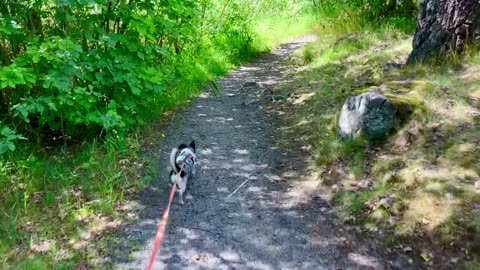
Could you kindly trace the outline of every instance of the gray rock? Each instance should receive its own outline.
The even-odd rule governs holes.
[[[257,86],[257,82],[253,81],[247,81],[249,82],[245,82],[243,85],[243,87],[255,87]]]
[[[373,92],[349,97],[342,108],[339,121],[339,132],[341,137],[353,139],[362,134],[369,140],[376,140],[384,138],[387,135],[394,125],[396,121],[397,106],[392,102],[388,100],[385,96]]]
[[[382,205],[386,208],[390,208],[396,200],[396,197],[393,195],[386,195],[381,197],[380,198],[379,205]]]

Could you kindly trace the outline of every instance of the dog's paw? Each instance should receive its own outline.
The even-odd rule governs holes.
[[[185,203],[182,199],[181,201],[180,199],[179,204],[184,205],[185,205]]]

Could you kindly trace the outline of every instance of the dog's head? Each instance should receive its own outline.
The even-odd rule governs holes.
[[[187,158],[191,158],[193,162],[193,166],[196,160],[195,151],[196,153],[195,141],[192,141],[188,146],[184,144],[182,144],[177,148],[173,148],[170,155],[170,163],[172,167],[172,171],[177,174],[180,170],[183,163],[184,164],[185,163]]]
[[[178,148],[178,154],[176,158],[176,164],[181,164],[191,155],[195,161],[195,154],[196,148],[194,139],[188,146],[184,144],[181,144]]]
[[[175,163],[178,165],[182,164],[189,156],[192,156],[193,160],[195,160],[195,141],[192,141],[188,146],[184,144],[182,144],[179,146],[178,147],[178,154],[176,158],[175,159]]]

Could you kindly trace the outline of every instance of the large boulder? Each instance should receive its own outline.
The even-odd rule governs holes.
[[[377,93],[371,92],[349,97],[346,101],[342,108],[339,120],[339,132],[341,137],[352,139],[362,135],[369,140],[378,140],[384,138],[394,126],[396,121],[397,105],[384,96]]]

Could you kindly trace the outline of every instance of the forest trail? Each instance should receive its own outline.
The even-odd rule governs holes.
[[[355,269],[362,268],[383,269],[382,263],[376,258],[369,256],[367,248],[344,249],[346,241],[322,213],[328,207],[320,200],[307,196],[308,190],[303,184],[308,181],[297,181],[308,175],[305,159],[275,145],[274,115],[267,110],[268,104],[273,102],[265,98],[276,84],[287,82],[293,75],[285,61],[289,54],[315,38],[307,37],[281,46],[230,73],[218,82],[223,92],[217,97],[205,93],[196,98],[184,111],[177,114],[174,121],[165,128],[165,138],[160,144],[160,162],[161,178],[149,189],[140,194],[137,202],[140,206],[138,222],[122,227],[120,236],[112,245],[112,256],[116,269],[145,269],[152,249],[158,222],[166,205],[169,190],[167,185],[168,159],[171,148],[181,143],[188,143],[192,139],[196,139],[198,155],[197,176],[190,184],[185,205],[173,204],[165,240],[155,263],[155,269]],[[246,184],[226,201],[226,197],[247,180]]]

